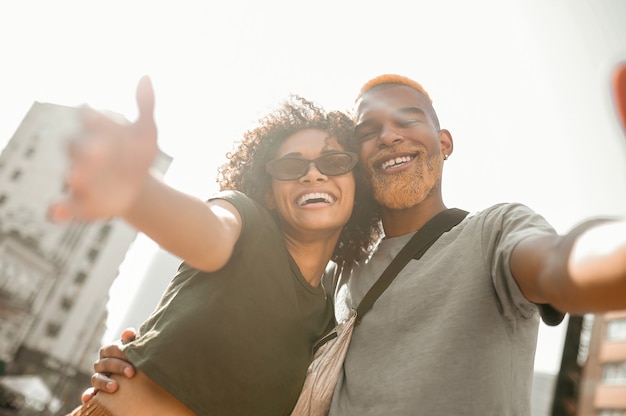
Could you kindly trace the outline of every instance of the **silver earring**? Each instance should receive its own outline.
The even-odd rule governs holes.
[[[445,154],[444,155],[444,160],[448,160],[449,155]]]

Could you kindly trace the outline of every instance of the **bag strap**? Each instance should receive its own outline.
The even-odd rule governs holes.
[[[419,230],[414,235],[406,244],[387,267],[379,278],[369,290],[364,297],[357,308],[357,313],[356,324],[359,324],[365,313],[370,310],[374,303],[393,281],[401,269],[408,263],[411,258],[419,260],[440,236],[451,229],[463,220],[467,216],[468,212],[457,208],[450,208],[439,213],[432,218]]]

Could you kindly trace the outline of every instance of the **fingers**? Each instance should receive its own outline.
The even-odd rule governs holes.
[[[120,349],[118,344],[111,344],[105,346],[100,349],[100,358],[94,364],[94,368],[95,374],[92,375],[91,380],[92,385],[95,389],[111,393],[115,392],[119,386],[115,380],[110,377],[112,375],[122,375],[129,378],[133,377],[135,373],[134,367],[127,361],[127,357]]]
[[[85,182],[88,175],[98,164],[98,158],[102,151],[100,142],[86,139],[86,137],[93,137],[92,132],[100,128],[106,121],[103,115],[85,105],[80,108],[80,127],[69,140],[67,149],[70,165],[64,179],[65,196],[61,199],[50,204],[47,211],[47,217],[50,221],[58,223],[69,221],[80,216],[80,196],[84,191]]]
[[[93,387],[94,395],[96,391],[100,391],[108,393],[114,393],[119,387],[116,381],[108,377],[104,374],[96,373],[91,376],[91,383]],[[85,398],[87,391],[82,394]],[[89,398],[89,396],[86,397]]]
[[[136,330],[133,328],[126,328],[122,333],[121,337],[121,341],[124,345],[125,344],[134,340],[136,336]]]
[[[116,358],[124,360],[127,360],[127,358],[123,351],[120,349],[120,345],[117,343],[109,344],[104,346],[100,349],[99,354],[100,359],[107,358]]]
[[[94,364],[94,369],[96,373],[102,373],[101,376],[106,378],[105,374],[112,375],[110,374],[123,375],[129,378],[133,377],[135,373],[135,370],[131,363],[128,362],[128,359],[120,348],[118,344],[110,344],[101,348],[99,353],[100,357]],[[107,376],[107,381],[112,381]]]
[[[122,217],[133,208],[150,172],[151,167],[158,152],[156,127],[154,119],[154,93],[149,77],[143,77],[139,82],[137,88],[137,102],[139,109],[139,117],[135,123],[130,123],[126,120],[109,112],[96,111],[86,106],[82,107],[80,112],[81,128],[69,145],[69,167],[65,179],[65,194],[63,199],[50,205],[48,211],[48,218],[54,222],[65,222],[73,219],[90,221],[115,217]]]
[[[122,375],[128,378],[132,378],[135,374],[135,370],[131,363],[122,359],[118,358],[101,358],[94,363],[94,368],[95,372],[107,377],[109,377],[105,375],[109,374]]]
[[[624,130],[626,131],[626,61],[623,61],[617,68],[614,74],[613,84],[613,88],[615,103],[616,110],[621,123]]]
[[[91,387],[84,391],[81,396],[81,400],[82,404],[84,404],[88,401],[94,396],[95,396],[97,390],[95,388]]]
[[[52,203],[48,208],[47,213],[47,217],[49,221],[56,223],[61,223],[69,221],[74,217],[72,205],[69,201],[61,201],[63,202]]]
[[[140,80],[137,87],[136,96],[137,103],[139,112],[139,116],[136,124],[142,128],[154,129],[155,124],[154,119],[154,113],[155,97],[151,81],[148,76],[144,76]]]
[[[93,210],[85,211],[85,197],[89,195],[93,186],[93,178],[101,170],[103,165],[107,160],[107,153],[108,149],[103,136],[117,128],[117,123],[96,110],[85,105],[80,110],[81,127],[68,142],[69,167],[64,178],[64,198],[50,204],[47,211],[47,216],[50,221],[58,223],[65,222],[75,219],[83,219],[90,220],[105,217],[102,215],[89,215]]]

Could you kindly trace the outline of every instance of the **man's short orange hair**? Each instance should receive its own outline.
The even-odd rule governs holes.
[[[429,101],[432,105],[432,100],[429,95],[423,87],[417,82],[407,77],[399,75],[393,74],[384,74],[376,77],[366,82],[362,87],[355,101],[356,101],[365,93],[371,89],[377,86],[387,84],[398,84],[407,86],[412,88],[418,91],[424,95]]]

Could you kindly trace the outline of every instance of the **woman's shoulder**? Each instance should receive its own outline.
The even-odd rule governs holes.
[[[208,201],[221,200],[226,201],[233,205],[239,212],[243,216],[267,214],[268,210],[262,204],[243,193],[243,192],[235,190],[225,190],[217,193],[210,197]]]
[[[233,205],[240,215],[244,232],[247,230],[260,231],[261,228],[268,227],[274,230],[277,227],[276,222],[270,211],[260,202],[248,196],[243,192],[235,190],[226,190],[215,193],[208,201],[219,200],[223,200]]]

